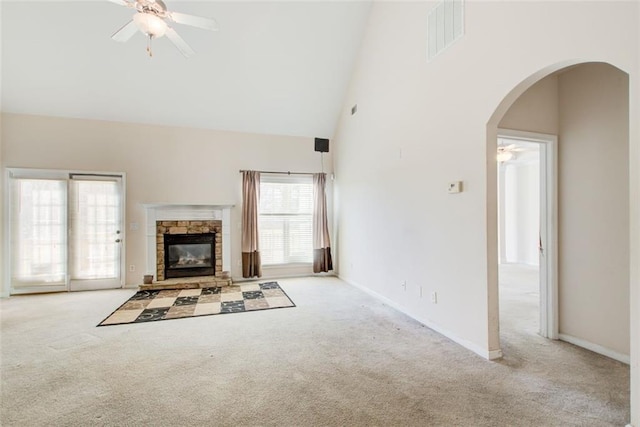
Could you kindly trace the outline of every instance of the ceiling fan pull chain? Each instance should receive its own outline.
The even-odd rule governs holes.
[[[146,49],[150,57],[152,57],[153,56],[151,46],[152,35],[149,35],[147,49]]]

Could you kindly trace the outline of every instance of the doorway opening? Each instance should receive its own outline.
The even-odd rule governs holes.
[[[550,336],[625,363],[635,360],[634,346],[637,342],[633,319],[637,314],[637,305],[633,304],[633,269],[629,262],[633,247],[628,238],[635,222],[628,208],[633,187],[629,158],[635,129],[629,120],[629,75],[613,65],[600,62],[580,62],[570,61],[551,65],[534,73],[514,87],[500,103],[487,123],[487,202],[489,243],[487,255],[488,267],[488,286],[489,342],[490,356],[501,357],[504,349],[508,362],[535,361],[541,348],[576,349],[561,344],[529,336],[522,346],[532,344],[533,351],[520,352],[521,346],[504,336],[500,328],[500,316],[498,208],[498,169],[495,165],[500,126],[524,129],[547,129],[558,134],[561,144],[555,144],[559,159],[556,199],[559,214],[549,223],[558,230],[558,239],[544,242],[545,233],[541,227],[542,247],[546,256],[540,260],[553,263],[556,267],[539,269],[550,274],[551,286],[540,288],[552,290],[547,298],[555,298],[555,303],[541,297],[540,311],[550,307],[555,324],[547,324],[547,330],[556,332],[558,336]],[[631,402],[637,401],[637,389],[634,385],[635,371],[631,362]],[[626,386],[614,387],[625,399]],[[612,393],[600,396],[605,402]],[[558,259],[562,260],[562,268],[558,268]]]
[[[516,331],[520,334],[536,333],[546,338],[557,338],[557,295],[555,283],[555,228],[556,196],[555,146],[557,138],[552,135],[526,133],[501,129],[498,136],[497,171],[498,181],[498,237],[499,283],[501,332]]]

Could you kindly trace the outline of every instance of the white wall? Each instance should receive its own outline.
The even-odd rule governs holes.
[[[2,129],[3,166],[33,168],[125,172],[127,180],[126,199],[126,265],[136,265],[136,272],[127,272],[126,285],[136,286],[141,283],[145,268],[146,252],[144,203],[225,204],[235,205],[231,212],[231,253],[232,277],[241,279],[241,269],[236,262],[240,260],[241,186],[240,169],[280,171],[319,172],[321,168],[320,155],[314,151],[314,138],[249,134],[230,132],[101,121],[9,114],[3,114]],[[263,269],[263,277],[311,273],[311,265],[302,269],[282,270]],[[325,156],[325,172],[331,172],[332,163],[330,154]],[[328,204],[332,198],[332,182],[327,180]],[[139,223],[139,230],[130,230],[130,223]]]
[[[374,4],[337,133],[335,158],[337,197],[339,208],[339,256],[341,277],[383,297],[397,307],[486,357],[499,356],[497,269],[497,234],[495,149],[498,123],[513,101],[533,83],[556,70],[582,61],[602,61],[614,64],[638,79],[638,3],[626,2],[466,2],[465,36],[432,62],[426,62],[426,16],[433,3],[378,2]],[[465,191],[456,195],[447,194],[447,183],[463,179]],[[637,128],[633,128],[629,143],[635,147],[640,143]],[[638,403],[634,401],[634,424],[639,424]],[[438,304],[431,303],[428,295],[438,291]],[[638,92],[634,90],[631,103],[640,103]],[[358,103],[358,113],[351,117],[350,108]],[[633,369],[632,382],[638,381],[638,370]],[[599,31],[593,32],[593,22],[597,22]],[[421,286],[426,298],[419,298]],[[400,284],[407,280],[407,291]]]
[[[498,174],[505,183],[499,183],[499,187],[505,190],[499,194],[504,219],[501,223],[500,231],[504,247],[501,248],[502,258],[500,262],[524,264],[535,266],[539,265],[538,246],[540,207],[540,188],[539,161],[524,163],[506,163],[499,166],[503,170]]]
[[[622,355],[629,355],[629,232],[629,151],[628,147],[629,127],[629,88],[627,75],[606,64],[583,64],[559,75],[560,124],[559,157],[559,295],[560,333],[602,346]]]

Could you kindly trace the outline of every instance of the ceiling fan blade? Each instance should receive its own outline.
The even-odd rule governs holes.
[[[177,34],[173,28],[168,27],[165,34],[170,41],[175,45],[186,58],[188,58],[196,52]]]
[[[129,40],[138,30],[137,26],[133,20],[131,20],[112,35],[111,38],[116,41],[121,42],[125,42]]]
[[[111,1],[113,3],[123,6],[129,7],[133,7],[135,2],[134,1],[122,0],[108,0]]]
[[[171,12],[166,14],[171,20],[177,23],[196,27],[213,31],[218,31],[218,26],[217,22],[213,19],[196,16],[180,13],[175,12]]]

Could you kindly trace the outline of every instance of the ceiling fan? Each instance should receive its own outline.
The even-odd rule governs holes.
[[[496,157],[498,162],[502,163],[516,158],[518,152],[527,151],[527,148],[518,145],[514,143],[507,145],[499,145],[497,149],[497,155]]]
[[[131,20],[112,35],[112,39],[121,42],[127,42],[138,30],[148,37],[147,53],[152,57],[151,43],[152,39],[161,37],[165,35],[178,49],[187,58],[195,53],[195,52],[173,28],[169,26],[169,22],[192,26],[204,29],[214,31],[218,30],[217,22],[213,19],[207,18],[169,11],[162,0],[109,0],[112,2],[135,10],[136,11]]]

